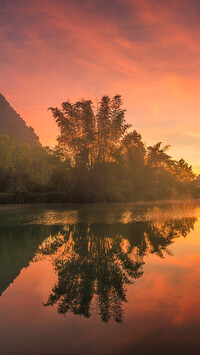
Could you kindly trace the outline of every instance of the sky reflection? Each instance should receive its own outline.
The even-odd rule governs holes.
[[[59,225],[46,225],[25,224],[20,227],[0,227],[0,240],[1,280],[12,276],[13,280],[6,287],[0,298],[0,333],[1,347],[5,354],[36,354],[54,354],[77,353],[98,354],[130,354],[134,352],[138,354],[169,354],[172,350],[179,354],[190,354],[191,346],[195,355],[199,353],[199,337],[200,321],[199,304],[200,300],[199,291],[200,278],[199,267],[200,255],[199,250],[200,216],[194,217],[198,209],[187,206],[177,206],[177,216],[183,215],[178,219],[154,219],[124,223],[119,222],[125,211],[132,211],[130,206],[116,207],[111,211],[116,223],[88,223],[90,213],[83,208],[76,209],[79,223]],[[175,207],[163,207],[163,213],[170,210],[175,211]],[[17,265],[14,256],[14,249],[18,252]],[[33,211],[24,219],[30,221]],[[84,223],[80,221],[83,215],[87,216]],[[154,206],[146,208],[155,212]],[[60,212],[54,208],[55,215]],[[42,217],[46,212],[41,210]],[[99,210],[95,213],[99,215]]]

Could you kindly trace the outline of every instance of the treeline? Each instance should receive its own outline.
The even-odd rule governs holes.
[[[0,136],[0,192],[6,194],[8,201],[23,202],[70,202],[74,201],[81,202],[98,202],[151,200],[198,197],[199,190],[194,182],[195,176],[192,169],[184,159],[174,160],[168,154],[169,146],[164,146],[159,142],[153,146],[148,146],[143,142],[140,134],[135,130],[131,130],[131,125],[127,124],[125,118],[125,111],[122,107],[122,101],[121,96],[117,95],[112,99],[104,95],[95,110],[92,101],[82,100],[73,104],[68,101],[63,103],[61,109],[55,108],[50,108],[60,130],[57,146],[53,148],[36,146],[31,146],[17,142],[11,137],[4,135]]]

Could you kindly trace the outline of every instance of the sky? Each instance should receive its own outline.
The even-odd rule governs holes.
[[[169,153],[176,159],[183,157],[192,165],[195,172],[200,174],[200,47],[199,43],[200,33],[200,0],[41,0],[0,0],[0,91],[27,123],[33,127],[43,145],[54,145],[58,131],[48,107],[59,107],[63,101],[69,100],[73,102],[82,98],[91,99],[96,104],[103,94],[111,96],[121,93],[126,110],[126,118],[141,135],[148,146],[159,141],[171,145]]]

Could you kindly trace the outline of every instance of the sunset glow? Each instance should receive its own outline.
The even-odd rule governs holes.
[[[90,99],[95,103],[103,94],[112,95],[118,93],[122,95],[127,113],[126,118],[142,136],[148,145],[161,141],[172,146],[170,153],[177,160],[183,156],[193,167],[195,172],[200,172],[200,108],[199,104],[200,86],[199,55],[200,9],[198,0],[178,0],[161,2],[157,0],[114,0],[110,3],[104,0],[70,0],[34,0],[8,1],[0,0],[0,18],[1,26],[0,39],[1,59],[0,72],[1,82],[0,91],[20,114],[28,124],[33,127],[44,145],[53,145],[58,133],[56,125],[47,107],[58,106],[67,99],[73,101],[83,98]]]

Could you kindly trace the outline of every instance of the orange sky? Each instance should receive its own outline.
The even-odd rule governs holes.
[[[40,137],[41,142],[46,145],[54,145],[57,132],[56,125],[47,110],[48,106],[58,106],[67,99],[76,100],[83,97],[91,99],[95,102],[104,94],[113,95],[117,93],[122,94],[127,112],[127,119],[142,135],[147,144],[152,144],[162,140],[164,144],[171,144],[171,155],[177,159],[183,156],[193,167],[196,172],[200,172],[200,107],[199,103],[200,91],[200,49],[199,45],[200,25],[200,5],[198,0],[113,0],[109,2],[105,0],[7,0],[0,0],[0,91]]]

